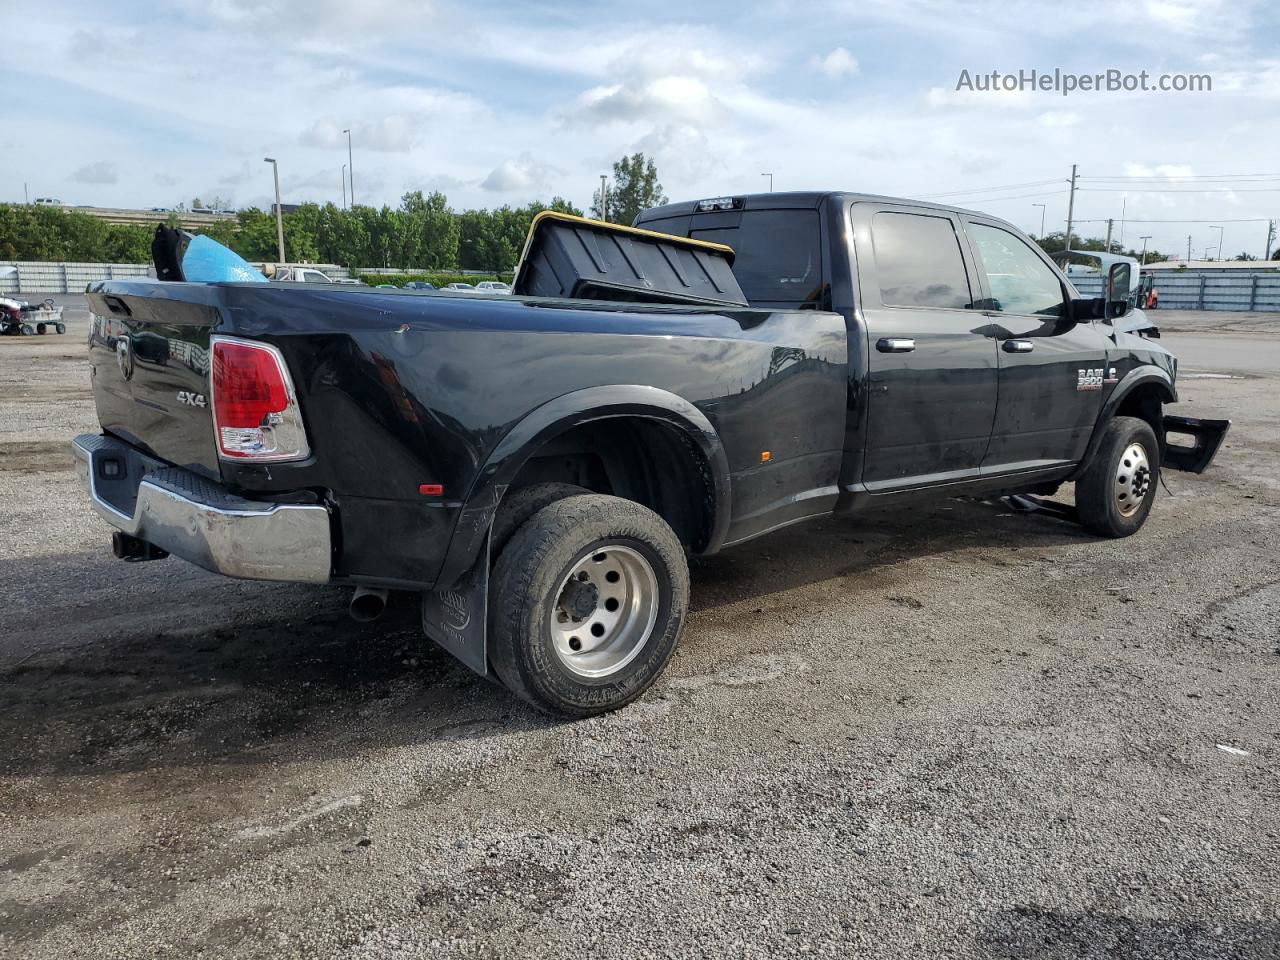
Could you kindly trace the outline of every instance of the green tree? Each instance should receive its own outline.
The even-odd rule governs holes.
[[[630,225],[641,211],[665,203],[667,199],[658,180],[657,170],[653,160],[638,152],[628,157],[624,156],[613,164],[613,180],[608,186],[606,217],[601,217],[601,199],[599,189],[593,195],[592,215],[598,219],[605,219],[614,223]]]

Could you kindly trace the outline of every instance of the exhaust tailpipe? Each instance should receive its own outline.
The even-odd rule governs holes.
[[[385,609],[388,597],[388,590],[371,588],[360,586],[355,589],[349,607],[349,614],[355,620],[361,622],[367,622],[375,620],[381,616]]]

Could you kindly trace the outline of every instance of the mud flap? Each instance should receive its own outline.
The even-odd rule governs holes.
[[[486,534],[475,563],[451,588],[427,591],[422,598],[422,625],[426,635],[475,672],[483,676],[488,674],[486,635],[489,568],[489,535]]]
[[[1211,463],[1228,431],[1231,421],[1202,419],[1168,415],[1162,419],[1165,433],[1162,466],[1172,469],[1201,474]],[[1193,445],[1169,442],[1169,434],[1188,435],[1194,440]]]

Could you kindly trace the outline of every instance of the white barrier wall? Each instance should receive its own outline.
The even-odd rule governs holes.
[[[0,295],[53,294],[73,294],[83,292],[87,284],[103,280],[155,277],[151,264],[127,264],[0,261]],[[333,277],[348,277],[347,269],[336,265],[307,264]]]

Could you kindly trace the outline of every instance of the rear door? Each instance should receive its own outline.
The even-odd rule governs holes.
[[[972,258],[955,214],[930,208],[858,202],[851,207],[861,305],[868,335],[868,414],[863,481],[871,492],[954,481],[977,476],[991,435],[997,400],[997,347],[984,328],[988,321],[974,305],[980,294]]]
[[[982,464],[984,473],[1017,472],[1076,462],[1083,456],[1101,408],[1107,337],[1092,324],[1068,321],[1068,289],[1046,255],[1032,243],[1003,224],[975,217],[963,218],[980,269],[985,311],[993,338],[998,342],[999,396],[990,446]]]

